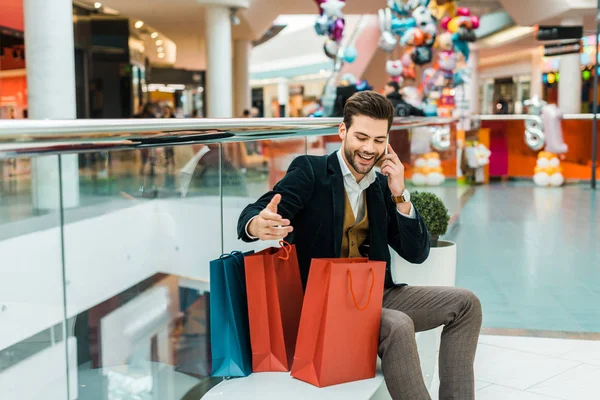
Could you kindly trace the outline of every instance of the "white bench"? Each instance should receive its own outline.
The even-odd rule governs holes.
[[[375,378],[322,388],[318,388],[302,381],[292,378],[289,373],[284,372],[262,373],[254,373],[247,377],[225,380],[213,388],[201,398],[208,400],[278,400],[282,399],[291,400],[391,400],[378,362],[377,374]],[[423,374],[425,382],[431,393],[436,390],[434,375],[436,375],[438,340],[439,334],[437,330],[417,333],[417,341]]]

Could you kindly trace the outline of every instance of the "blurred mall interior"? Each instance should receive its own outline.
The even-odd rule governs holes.
[[[275,185],[297,155],[328,155],[341,147],[337,131],[345,100],[358,91],[373,90],[391,98],[397,115],[388,140],[404,164],[408,191],[434,193],[448,210],[449,226],[438,233],[441,241],[425,264],[416,266],[393,256],[396,281],[425,286],[458,286],[477,294],[483,308],[483,325],[475,362],[476,399],[487,400],[600,399],[600,198],[597,192],[599,143],[597,139],[599,3],[595,0],[117,0],[0,0],[0,388],[0,400],[97,400],[296,399],[389,399],[380,370],[373,379],[318,389],[276,372],[231,379],[214,376],[211,352],[211,261],[234,251],[257,251],[278,243],[238,241],[237,222],[242,210]],[[438,399],[438,352],[440,329],[416,334],[423,375],[432,399]]]

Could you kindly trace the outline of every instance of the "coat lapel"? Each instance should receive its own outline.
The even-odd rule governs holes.
[[[345,190],[344,187],[343,177],[337,156],[337,152],[335,152],[328,157],[328,169],[331,185],[332,196],[333,218],[334,249],[334,253],[339,257],[341,253],[341,249],[344,218]]]

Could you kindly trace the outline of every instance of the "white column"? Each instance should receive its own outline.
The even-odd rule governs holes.
[[[560,75],[558,85],[558,106],[563,113],[581,113],[582,73],[580,63],[580,54],[571,54],[559,56],[559,71]],[[570,18],[562,21],[561,26],[583,25],[583,18]]]
[[[539,99],[543,99],[543,88],[542,79],[543,73],[542,69],[543,57],[543,50],[541,47],[534,50],[532,54],[532,66],[531,79],[530,94],[530,98],[538,97]]]
[[[289,117],[289,89],[288,80],[281,78],[278,83],[278,101],[280,108],[280,113],[280,117]],[[281,113],[282,109],[285,113]]]
[[[28,88],[28,110],[30,119],[76,119],[76,112],[74,45],[72,11],[72,0],[24,0],[24,9],[26,65]],[[32,191],[34,208],[51,210],[59,208],[59,172],[57,155],[32,158]],[[77,155],[61,156],[62,168],[63,206],[67,208],[76,207],[79,203],[79,175]]]
[[[205,20],[206,24],[207,78],[206,86],[207,116],[210,118],[232,118],[232,51],[230,9],[224,6],[211,5],[206,8]]]
[[[479,97],[479,50],[473,48],[470,53],[468,62],[468,66],[471,72],[470,81],[468,85],[466,94],[470,105],[469,109],[472,114],[480,114],[480,106],[481,100]]]
[[[240,117],[245,109],[251,109],[251,91],[249,83],[249,64],[252,45],[250,40],[236,40],[234,47],[235,55],[234,53],[235,89],[235,116]]]

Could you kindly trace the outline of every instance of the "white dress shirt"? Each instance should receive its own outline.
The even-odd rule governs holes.
[[[365,214],[364,205],[364,192],[377,178],[376,172],[373,168],[359,183],[356,180],[345,161],[341,152],[343,150],[338,150],[337,155],[338,159],[344,179],[344,186],[350,202],[355,219],[358,223],[363,220]],[[404,214],[398,211],[399,214],[407,218],[416,219],[416,214],[411,203],[410,214]],[[250,235],[248,231],[248,227],[250,223],[256,216],[249,220],[245,227],[245,231],[249,238],[253,240],[257,238]]]

